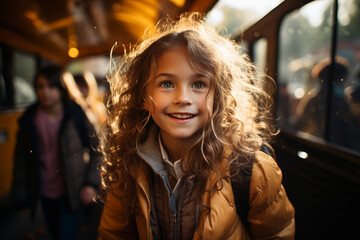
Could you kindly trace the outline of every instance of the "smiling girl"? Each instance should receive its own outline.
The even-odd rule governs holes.
[[[241,54],[236,44],[218,34],[202,20],[198,14],[184,16],[177,22],[168,22],[158,25],[156,34],[148,34],[139,45],[125,55],[117,71],[110,76],[111,93],[109,99],[110,114],[106,150],[107,158],[102,167],[102,190],[100,196],[105,202],[99,229],[99,239],[292,239],[294,235],[294,210],[281,183],[282,174],[273,158],[261,150],[263,145],[272,150],[269,144],[274,134],[269,111],[270,97],[260,87],[264,78],[255,71],[255,67]],[[251,176],[247,210],[235,205],[232,183],[242,184]],[[239,220],[238,211],[248,211],[246,220]],[[246,175],[244,169],[253,169]]]

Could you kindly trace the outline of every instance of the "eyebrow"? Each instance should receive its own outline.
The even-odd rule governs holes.
[[[157,74],[154,78],[155,79],[162,76],[171,78],[176,77],[176,75],[171,73],[161,73]],[[209,77],[205,74],[199,73],[197,73],[192,75],[191,74],[191,78],[195,79],[200,78],[207,78]]]
[[[176,75],[175,74],[167,73],[159,73],[161,74],[157,74],[154,78],[155,79],[162,76],[169,77],[175,77]]]

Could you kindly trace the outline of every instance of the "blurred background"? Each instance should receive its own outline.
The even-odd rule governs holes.
[[[14,212],[11,207],[10,196],[13,166],[12,161],[18,120],[25,108],[37,100],[33,85],[35,72],[41,67],[56,63],[65,68],[73,82],[68,85],[74,99],[84,105],[86,101],[79,97],[81,89],[76,81],[76,76],[87,74],[95,85],[93,98],[102,102],[108,90],[107,76],[111,71],[111,67],[129,46],[136,43],[144,31],[155,26],[159,19],[168,16],[175,19],[184,12],[198,11],[204,14],[207,22],[215,26],[220,34],[228,36],[239,44],[243,53],[248,55],[262,71],[266,72],[277,84],[276,92],[273,96],[274,103],[273,110],[276,125],[280,132],[274,143],[278,163],[284,173],[284,185],[296,211],[296,239],[324,239],[331,237],[342,239],[352,239],[359,235],[356,230],[360,225],[359,189],[360,185],[360,26],[360,0],[251,0],[74,0],[48,1],[44,0],[1,0],[0,5],[0,216],[0,239],[48,239],[40,209],[35,220],[31,222],[27,212]],[[96,239],[96,227],[101,208],[89,211],[83,221],[79,239]],[[336,74],[339,63],[347,69],[345,74]],[[325,60],[328,68],[320,68]]]

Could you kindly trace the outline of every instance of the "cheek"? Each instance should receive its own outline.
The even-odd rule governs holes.
[[[61,94],[60,90],[56,89],[54,89],[51,91],[51,95],[55,97],[53,98],[60,99],[61,99]]]
[[[42,89],[38,89],[37,88],[36,93],[38,97],[42,97],[44,94],[44,90]]]

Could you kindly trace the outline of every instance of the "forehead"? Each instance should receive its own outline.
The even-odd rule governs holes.
[[[207,76],[205,68],[200,66],[195,57],[191,57],[185,45],[180,45],[167,49],[160,54],[156,57],[155,57],[150,70],[150,78],[154,76],[154,74],[164,71],[188,71],[198,73],[202,73]]]
[[[181,62],[185,62],[188,64],[190,64],[188,53],[185,47],[183,46],[179,46],[177,47],[171,48],[165,51],[160,55],[156,58],[156,63],[158,68],[160,68],[165,65],[169,65],[174,64]]]
[[[38,86],[43,86],[53,88],[57,88],[54,82],[53,84],[49,79],[42,75],[40,75],[36,77],[35,84],[36,88]]]
[[[44,76],[42,75],[38,75],[40,76],[37,76],[36,80],[36,84],[49,84],[49,80]]]

